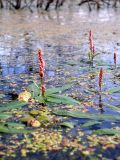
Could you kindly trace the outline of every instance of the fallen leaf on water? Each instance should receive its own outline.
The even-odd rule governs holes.
[[[34,128],[40,127],[41,123],[40,125],[40,122],[37,120],[34,119],[30,121],[29,124],[30,125],[33,127],[36,127]]]
[[[21,92],[18,97],[18,99],[19,101],[28,102],[28,101],[31,97],[31,93],[27,91],[23,91],[25,92]]]

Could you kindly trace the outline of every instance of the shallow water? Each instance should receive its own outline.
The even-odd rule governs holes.
[[[43,48],[45,54],[44,55],[46,63],[46,84],[48,87],[53,86],[60,86],[71,82],[73,86],[68,94],[76,96],[78,100],[85,102],[93,102],[88,110],[92,113],[98,113],[102,114],[106,113],[114,115],[120,115],[119,113],[114,112],[109,108],[104,105],[100,108],[102,102],[114,105],[120,107],[119,93],[115,93],[109,97],[105,96],[99,97],[98,92],[94,95],[88,95],[87,89],[93,89],[98,91],[98,72],[101,65],[104,69],[104,79],[103,92],[111,87],[120,86],[120,79],[115,77],[116,73],[118,76],[120,73],[120,41],[119,37],[120,33],[120,18],[119,20],[120,11],[111,9],[106,10],[106,9],[90,12],[85,9],[80,8],[76,8],[76,10],[70,9],[47,12],[42,11],[42,13],[35,10],[32,14],[29,10],[13,11],[6,11],[4,10],[0,11],[0,82],[0,92],[6,95],[4,102],[15,98],[15,95],[20,93],[28,83],[39,79],[38,69],[37,52],[36,52],[38,48]],[[95,58],[93,71],[86,62],[89,49],[89,43],[88,38],[89,34],[89,30],[92,30],[94,39],[96,53],[101,53]],[[108,122],[102,122],[104,123],[95,127],[98,128],[120,126],[116,123],[112,124]],[[114,46],[117,50],[117,69],[113,69],[113,60]],[[84,120],[74,119],[69,120],[74,121],[79,129],[79,124],[84,122]],[[89,67],[86,69],[81,69],[81,67]]]
[[[48,67],[51,71],[48,72],[48,76],[54,76],[55,74],[53,68],[59,67],[60,63],[64,58],[64,56],[66,60],[68,56],[71,57],[71,53],[74,57],[78,58],[78,54],[82,54],[86,55],[89,49],[88,42],[88,32],[91,28],[94,34],[94,39],[96,52],[110,53],[105,55],[103,54],[100,55],[99,58],[108,63],[113,63],[113,58],[114,47],[116,47],[118,56],[117,61],[120,62],[120,54],[119,50],[120,46],[119,32],[120,34],[119,10],[117,11],[111,9],[89,12],[83,9],[78,9],[75,11],[72,9],[65,9],[67,10],[53,11],[47,13],[45,12],[40,13],[40,11],[34,11],[32,14],[28,11],[6,11],[4,10],[0,11],[0,61],[1,75],[3,79],[7,76],[19,75],[25,73],[29,73],[37,68],[37,59],[36,52],[37,48],[41,47],[44,49],[45,55],[46,65],[46,71]]]

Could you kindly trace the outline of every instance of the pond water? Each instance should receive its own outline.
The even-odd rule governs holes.
[[[116,47],[118,56],[117,61],[120,62],[120,53],[119,55],[120,41],[119,37],[120,29],[119,10],[116,11],[111,9],[107,10],[94,11],[90,12],[84,9],[77,9],[77,11],[71,9],[64,10],[47,12],[34,11],[32,14],[28,11],[6,11],[4,10],[0,11],[0,61],[1,77],[4,84],[7,83],[7,84],[2,86],[2,90],[6,90],[5,88],[9,89],[9,84],[7,78],[8,76],[12,76],[12,81],[14,81],[14,76],[20,77],[21,74],[34,74],[33,69],[34,71],[38,67],[37,62],[36,49],[42,47],[45,53],[46,68],[49,77],[55,76],[54,70],[60,67],[60,63],[66,59],[70,60],[69,59],[73,58],[78,59],[82,54],[85,56],[87,55],[89,50],[88,39],[88,33],[91,28],[94,34],[94,40],[96,51],[104,53],[100,55],[99,58],[108,63],[111,64],[113,63],[113,58],[114,47]],[[107,54],[104,56],[105,52]]]
[[[82,8],[71,9],[68,9],[48,12],[36,10],[32,13],[28,10],[12,11],[0,10],[0,81],[0,93],[5,94],[4,102],[13,99],[31,82],[39,79],[38,68],[37,49],[41,47],[44,51],[44,55],[46,63],[46,86],[61,86],[69,83],[73,85],[71,89],[66,93],[75,97],[89,107],[87,109],[92,113],[106,113],[120,116],[120,114],[105,106],[103,102],[113,105],[119,108],[120,106],[120,93],[114,93],[109,96],[103,95],[101,98],[98,93],[98,76],[99,70],[102,66],[104,70],[104,81],[102,90],[105,91],[111,87],[115,87],[120,86],[120,17],[119,19],[120,10],[106,9],[90,12],[86,9]],[[89,30],[92,30],[96,53],[101,53],[95,58],[93,68],[89,68],[89,64],[86,63],[88,57],[89,47]],[[120,126],[117,122],[113,123],[105,122],[100,126],[96,126],[96,128]],[[116,48],[117,56],[117,68],[114,70],[114,61],[113,56],[114,52],[114,48]],[[78,127],[82,120],[76,119],[71,119]],[[96,94],[88,95],[87,89],[96,91]]]

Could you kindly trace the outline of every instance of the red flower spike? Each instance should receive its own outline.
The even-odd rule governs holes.
[[[40,73],[40,78],[44,78],[44,73],[45,72],[41,71],[40,71],[39,75]]]
[[[44,76],[45,66],[45,62],[43,58],[43,53],[41,49],[39,49],[38,52],[39,68],[39,73],[41,80],[41,85],[42,83],[41,87],[42,95],[43,97],[45,92],[44,80]]]
[[[41,62],[41,66],[43,69],[44,71],[45,67],[45,62],[42,58]]]
[[[43,49],[38,49],[38,54],[41,56],[45,55],[44,54],[42,50]]]
[[[103,68],[101,68],[99,74],[99,86],[101,92],[103,78]]]
[[[116,50],[115,48],[114,55],[114,63],[116,66],[116,61],[117,53],[116,55]]]

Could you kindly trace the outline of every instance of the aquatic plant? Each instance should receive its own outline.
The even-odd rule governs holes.
[[[9,111],[14,109],[18,109],[23,107],[28,103],[16,101],[11,102],[6,104],[1,105],[0,108],[0,132],[7,133],[29,133],[31,132],[25,129],[25,125],[21,124],[22,123],[11,122],[7,122],[6,120],[12,117],[12,113],[10,113],[12,112],[8,113]],[[6,111],[7,113],[5,113]]]
[[[70,88],[71,86],[72,85],[67,85],[60,87],[54,87],[46,89],[45,90],[44,78],[45,72],[44,74],[45,68],[45,62],[43,58],[43,52],[40,48],[38,51],[39,68],[40,82],[40,84],[38,84],[35,82],[34,82],[30,85],[28,87],[29,92],[31,92],[31,95],[34,100],[35,98],[35,101],[40,102],[38,103],[50,105],[51,103],[58,104],[62,104],[60,103],[65,104],[79,104],[79,102],[71,97],[63,95],[61,95],[62,92]]]
[[[45,68],[45,62],[43,58],[43,52],[40,48],[38,51],[39,67],[39,73],[41,81],[41,84],[42,96],[44,96],[45,92],[44,77],[45,73],[44,74]]]
[[[93,63],[94,58],[100,53],[95,53],[95,46],[93,42],[93,35],[91,29],[89,32],[89,48],[90,50],[88,54],[89,62],[92,63]]]
[[[90,48],[91,54],[93,51],[93,37],[91,29],[89,33],[89,38]]]

